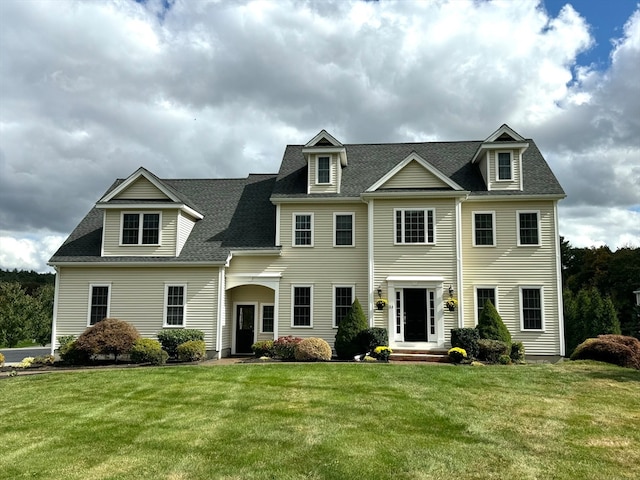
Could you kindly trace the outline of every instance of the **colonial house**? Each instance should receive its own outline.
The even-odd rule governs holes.
[[[251,175],[242,179],[162,179],[142,167],[126,178],[114,182],[49,261],[57,270],[52,350],[59,335],[77,335],[106,316],[134,323],[143,336],[154,338],[161,329],[189,328],[203,330],[210,355],[219,357],[250,352],[253,341],[287,335],[320,337],[333,344],[338,325],[357,296],[368,315],[370,326],[388,328],[390,345],[394,350],[447,348],[452,328],[474,326],[487,299],[494,303],[515,340],[523,342],[529,355],[563,356],[564,348],[557,204],[564,192],[534,142],[504,125],[482,141],[375,144],[343,144],[324,129],[304,145],[287,145],[278,174]]]

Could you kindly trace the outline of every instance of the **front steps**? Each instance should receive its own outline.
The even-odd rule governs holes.
[[[413,349],[399,349],[395,348],[389,359],[391,361],[423,362],[450,363],[450,361],[446,349],[417,350]]]

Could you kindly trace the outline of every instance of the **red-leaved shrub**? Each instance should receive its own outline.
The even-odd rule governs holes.
[[[116,362],[119,355],[129,353],[135,341],[140,338],[140,334],[134,326],[124,321],[113,318],[105,318],[89,328],[82,333],[75,342],[75,348],[80,351],[92,356],[99,355],[113,355]]]
[[[596,338],[589,338],[576,347],[570,358],[573,360],[588,359],[610,363],[624,367],[640,369],[640,340],[633,337],[629,337],[620,335],[600,335]]]

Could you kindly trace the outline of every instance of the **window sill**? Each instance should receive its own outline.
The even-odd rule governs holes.
[[[307,326],[297,325],[291,325],[291,328],[300,329],[311,329],[314,327],[311,325]]]
[[[544,329],[525,329],[521,328],[520,331],[522,333],[546,333],[546,330]]]
[[[184,329],[185,327],[185,325],[171,325],[163,324],[163,327],[161,328],[174,329]]]

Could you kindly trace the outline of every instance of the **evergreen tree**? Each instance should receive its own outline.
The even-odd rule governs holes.
[[[511,348],[511,336],[501,317],[491,301],[487,301],[482,310],[477,327],[481,339],[488,339],[501,341],[508,345],[509,349]]]
[[[368,323],[359,301],[356,297],[348,313],[341,321],[338,327],[335,339],[335,348],[338,358],[343,359],[351,359],[356,355],[363,352],[358,351],[358,343],[356,340],[358,333],[368,328]]]
[[[36,301],[23,290],[19,283],[15,282],[0,282],[0,343],[4,343],[9,348],[15,347],[20,341],[29,338],[30,332],[30,318],[36,307]]]
[[[30,325],[31,335],[34,340],[41,345],[44,346],[51,341],[54,294],[54,285],[47,284],[39,288],[34,298],[35,302],[35,307],[30,320]]]

